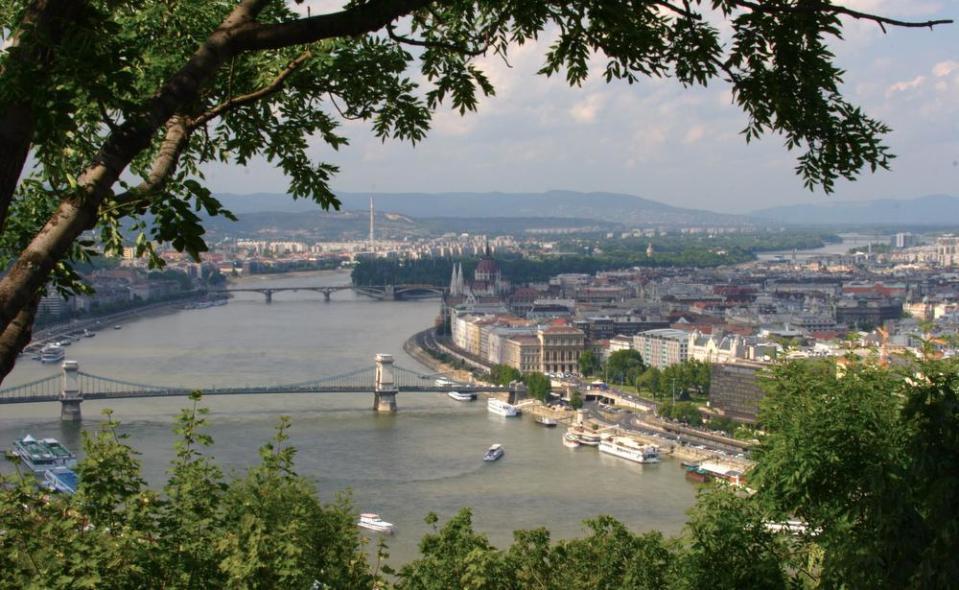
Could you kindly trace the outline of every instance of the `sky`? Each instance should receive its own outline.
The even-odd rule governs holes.
[[[673,79],[645,79],[634,85],[607,83],[596,74],[580,88],[570,88],[562,77],[537,76],[548,40],[513,48],[508,66],[498,58],[483,58],[479,64],[496,86],[496,96],[481,100],[479,112],[463,116],[445,109],[435,113],[428,139],[414,146],[393,139],[384,143],[374,137],[367,122],[345,122],[341,130],[351,142],[336,153],[319,141],[312,142],[311,157],[340,166],[332,187],[343,192],[540,192],[553,189],[628,193],[678,206],[739,213],[772,206],[842,200],[914,197],[929,194],[959,194],[959,23],[930,29],[888,29],[885,34],[874,24],[847,19],[843,39],[834,44],[838,65],[846,71],[843,95],[894,129],[886,138],[896,156],[892,171],[863,174],[856,182],[838,181],[834,194],[807,191],[794,171],[796,152],[787,151],[778,135],[747,145],[740,133],[747,118],[732,102],[728,86],[717,80],[704,89],[684,89]],[[217,166],[206,171],[214,192],[284,192],[288,184],[281,173],[262,160],[243,168]],[[841,0],[851,8],[909,20],[959,19],[959,0]],[[314,0],[300,5],[314,14],[332,11],[341,3],[331,0]],[[605,62],[598,56],[591,62],[598,73]]]

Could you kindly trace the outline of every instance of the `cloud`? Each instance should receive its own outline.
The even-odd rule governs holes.
[[[926,80],[925,76],[921,75],[918,75],[911,80],[897,82],[886,88],[886,97],[889,97],[898,92],[905,92],[909,90],[913,90],[919,88]]]
[[[568,111],[571,117],[576,121],[580,123],[592,123],[596,118],[606,101],[606,97],[602,94],[598,93],[592,93],[584,99],[574,104]]]
[[[684,137],[683,143],[688,144],[698,143],[705,135],[706,128],[702,125],[696,125],[690,128],[689,128]]]
[[[937,63],[932,67],[932,72],[935,77],[940,78],[948,76],[953,72],[959,70],[959,61],[949,60]]]

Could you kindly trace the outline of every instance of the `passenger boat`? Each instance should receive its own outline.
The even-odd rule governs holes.
[[[35,472],[39,472],[58,467],[73,467],[76,463],[76,456],[54,438],[38,440],[29,435],[13,444],[13,454],[19,457],[25,466]]]
[[[359,527],[364,528],[378,532],[389,533],[393,533],[394,525],[381,519],[379,515],[375,513],[362,513],[357,524]]]
[[[660,461],[659,450],[655,445],[642,445],[629,438],[623,437],[609,437],[601,441],[599,448],[601,452],[632,461],[638,463],[656,463]]]
[[[451,398],[457,401],[472,401],[476,399],[476,393],[463,393],[455,391],[450,391],[447,395]]]
[[[484,455],[483,460],[486,462],[492,462],[497,460],[501,458],[504,454],[504,450],[501,444],[498,443],[491,445],[491,446]]]
[[[687,463],[682,463],[686,478],[697,483],[708,483],[715,480],[725,482],[735,486],[740,487],[745,484],[745,478],[742,471],[735,466],[712,461],[705,461],[699,464]]]
[[[434,380],[434,384],[438,387],[448,387],[453,385],[453,382],[448,379],[444,378],[438,378]]]
[[[578,448],[581,444],[577,436],[569,432],[566,432],[563,437],[563,444],[568,448]]]
[[[52,491],[71,495],[76,492],[78,484],[78,475],[67,467],[57,467],[57,468],[46,470],[43,475],[43,480],[41,485]]]
[[[545,427],[555,427],[558,425],[558,421],[552,418],[541,416],[536,418],[536,423],[537,423]]]
[[[489,412],[503,416],[510,417],[514,417],[519,415],[519,412],[516,407],[506,402],[504,402],[496,398],[489,398],[487,406]]]
[[[58,343],[46,344],[41,350],[40,355],[40,361],[43,363],[55,363],[61,361],[65,358],[65,352],[62,346]]]
[[[90,338],[96,336],[95,332],[92,331],[88,329],[84,329],[83,332],[83,337]]]
[[[586,429],[581,426],[575,426],[577,427],[570,428],[568,432],[570,432],[576,436],[580,444],[588,446],[599,446],[601,439],[601,435],[593,431]]]
[[[122,329],[122,326],[118,324],[113,326],[113,329],[118,330]]]

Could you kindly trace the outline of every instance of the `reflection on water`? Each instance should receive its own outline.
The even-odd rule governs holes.
[[[428,529],[421,519],[431,510],[445,519],[464,506],[473,507],[475,524],[497,544],[509,544],[513,529],[547,526],[559,537],[581,534],[583,519],[610,513],[637,530],[658,529],[677,533],[696,493],[675,461],[645,467],[599,454],[595,448],[566,449],[561,442],[562,430],[537,427],[530,418],[508,419],[487,414],[484,402],[459,403],[442,394],[405,393],[398,395],[399,414],[381,416],[371,411],[372,394],[280,394],[253,396],[210,396],[202,402],[210,408],[210,432],[216,441],[211,453],[228,473],[242,471],[257,458],[256,448],[271,437],[279,416],[292,416],[291,444],[297,448],[297,471],[315,480],[324,499],[349,489],[358,510],[378,512],[398,527],[390,543],[393,563],[403,563],[415,555],[417,541]],[[375,352],[393,353],[399,366],[427,372],[401,350],[405,338],[433,322],[438,306],[437,302],[374,302],[348,292],[335,292],[331,303],[324,303],[320,293],[283,293],[267,305],[260,294],[240,294],[227,306],[143,318],[74,344],[67,352],[86,372],[134,382],[202,387],[217,384],[290,383],[372,366]],[[146,477],[152,485],[160,485],[172,456],[172,421],[187,399],[145,399],[83,402],[84,429],[96,428],[101,410],[109,405],[141,457]],[[27,433],[59,437],[69,448],[80,449],[80,426],[59,423],[57,404],[0,406],[0,440],[5,444]],[[343,285],[349,275],[334,272],[252,279],[257,285]],[[52,373],[54,368],[24,359],[3,385],[29,381]],[[483,463],[482,454],[494,441],[504,444],[507,456],[492,464]]]

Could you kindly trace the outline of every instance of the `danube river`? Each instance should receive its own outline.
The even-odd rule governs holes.
[[[417,540],[428,530],[422,518],[432,510],[445,520],[463,506],[473,507],[475,525],[501,547],[510,543],[513,529],[546,526],[559,538],[580,535],[584,518],[611,513],[637,531],[656,529],[677,534],[694,499],[696,487],[686,482],[677,461],[644,467],[598,453],[595,448],[566,449],[561,443],[562,429],[544,429],[527,418],[516,420],[488,415],[484,403],[457,403],[443,394],[406,393],[398,396],[399,413],[380,416],[371,410],[372,394],[298,394],[209,397],[202,402],[211,409],[209,431],[216,441],[210,452],[227,472],[240,472],[257,459],[257,448],[270,437],[280,415],[292,416],[291,444],[298,448],[297,471],[315,481],[324,499],[349,488],[357,511],[375,511],[398,526],[390,545],[394,565],[415,557]],[[183,310],[125,322],[120,330],[107,329],[68,348],[68,358],[78,360],[82,371],[128,381],[196,387],[224,384],[292,383],[371,366],[375,352],[392,353],[400,367],[430,372],[404,353],[401,345],[412,334],[432,324],[438,310],[438,301],[378,302],[341,290],[326,304],[319,292],[276,292],[270,305],[257,293],[238,294],[228,305],[201,310]],[[152,485],[161,486],[172,452],[171,422],[186,399],[150,399],[83,402],[84,429],[95,429],[102,409],[109,406],[141,456],[146,477]],[[79,428],[59,423],[59,404],[0,405],[0,441],[4,446],[25,434],[56,437],[79,450]],[[349,283],[348,272],[332,272],[245,278],[237,286],[337,285]],[[23,357],[4,385],[22,383],[51,374],[57,369]],[[483,452],[494,442],[504,443],[507,456],[493,464],[482,463]]]

